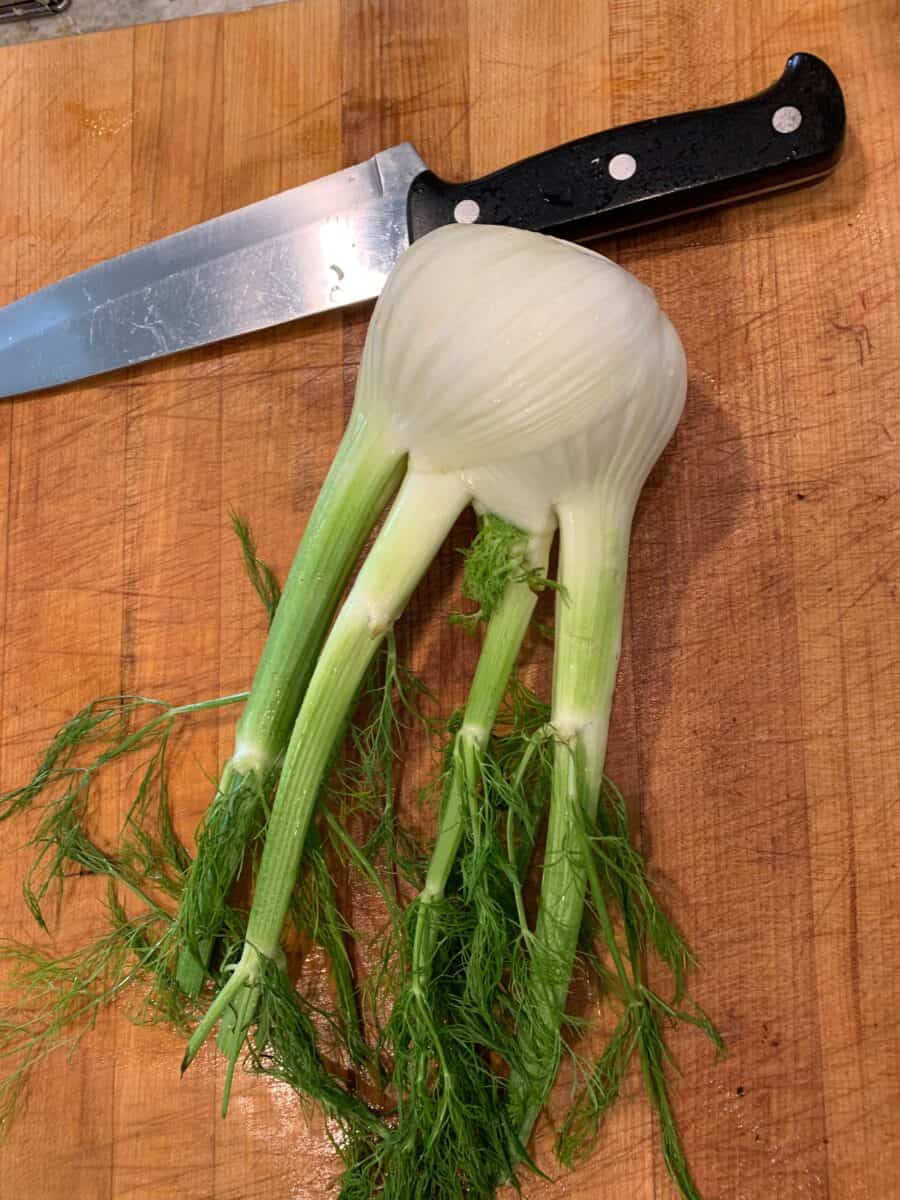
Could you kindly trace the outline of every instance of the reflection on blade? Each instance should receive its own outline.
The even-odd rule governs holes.
[[[406,201],[410,183],[426,167],[412,146],[405,143],[340,172],[212,220],[69,277],[0,310],[0,396],[9,396],[74,380],[375,297],[407,242]]]

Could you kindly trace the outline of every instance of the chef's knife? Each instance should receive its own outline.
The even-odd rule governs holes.
[[[468,183],[446,183],[431,173],[410,143],[401,144],[355,166],[206,222],[70,276],[0,310],[0,396],[10,396],[82,378],[375,297],[404,248],[430,230],[453,221],[507,224],[582,240],[814,180],[828,173],[841,153],[845,123],[843,96],[830,67],[812,55],[799,53],[789,59],[781,79],[751,99],[710,109],[647,120],[578,139]]]

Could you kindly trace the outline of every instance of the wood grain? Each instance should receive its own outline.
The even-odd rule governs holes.
[[[698,1182],[707,1200],[887,1200],[900,1181],[900,1046],[891,1016],[900,1003],[898,550],[900,413],[897,10],[888,0],[690,4],[685,0],[442,0],[302,0],[272,8],[0,51],[0,302],[144,241],[358,160],[408,137],[438,173],[461,178],[610,123],[737,98],[769,83],[796,48],[822,54],[845,85],[851,129],[845,161],[823,186],[620,238],[604,248],[654,287],[683,335],[692,374],[686,419],[646,489],[635,530],[625,645],[610,747],[610,771],[626,790],[657,879],[701,961],[694,992],[724,1030],[730,1055],[716,1066],[696,1036],[678,1036],[677,1108]],[[0,407],[0,615],[2,630],[0,775],[4,788],[24,779],[53,729],[89,697],[132,688],[178,700],[245,687],[263,639],[263,620],[242,579],[225,514],[234,503],[250,516],[265,553],[284,573],[343,423],[365,330],[365,314],[326,317]],[[178,1083],[178,1039],[106,1017],[70,1062],[56,1058],[34,1073],[27,1107],[0,1149],[0,1196],[54,1200],[274,1200],[324,1197],[336,1166],[315,1123],[307,1130],[283,1089],[241,1079],[229,1122],[217,1118],[222,1069],[211,1054]],[[530,1183],[527,1197],[672,1198],[638,1087],[604,1130],[592,1161],[554,1183]],[[442,619],[459,572],[452,545],[430,573],[403,626],[403,645],[450,702],[461,695],[475,647]],[[208,800],[207,774],[227,749],[232,718],[198,724],[178,759],[178,821],[188,833]],[[21,828],[3,827],[0,933],[35,938],[18,889],[28,861]],[[80,879],[66,890],[71,921],[57,945],[97,927],[100,895]],[[113,828],[124,788],[105,792],[102,819]]]

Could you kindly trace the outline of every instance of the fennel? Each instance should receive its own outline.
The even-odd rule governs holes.
[[[628,1065],[637,1058],[662,1127],[665,1160],[684,1197],[696,1196],[667,1101],[662,1025],[668,1020],[690,1020],[716,1038],[705,1016],[680,1004],[687,952],[651,896],[643,862],[630,845],[623,804],[603,784],[603,760],[618,657],[631,519],[643,481],[675,427],[684,401],[684,360],[677,337],[647,289],[608,261],[576,247],[512,230],[452,226],[429,235],[404,255],[376,308],[366,343],[350,425],[312,516],[280,604],[270,575],[257,569],[254,582],[275,618],[216,796],[198,838],[197,861],[168,892],[181,906],[153,946],[152,963],[162,963],[190,1000],[210,976],[219,989],[187,1044],[185,1068],[216,1025],[228,1066],[223,1098],[227,1109],[235,1066],[247,1046],[251,1062],[290,1081],[338,1123],[347,1160],[344,1196],[488,1197],[503,1179],[514,1177],[565,1050],[566,999],[579,954],[623,1012],[595,1066],[578,1065],[582,1087],[556,1147],[564,1162],[577,1153],[617,1094]],[[474,502],[497,537],[482,544],[479,617],[489,618],[481,659],[448,755],[438,838],[420,893],[401,925],[398,893],[374,869],[377,856],[406,868],[393,845],[393,771],[383,751],[394,720],[391,704],[375,708],[373,737],[350,735],[357,748],[377,747],[377,765],[363,768],[363,790],[385,789],[385,812],[368,846],[356,846],[334,812],[317,808],[366,676],[385,643],[391,681],[391,628],[462,508]],[[377,1051],[391,1060],[397,1119],[381,1121],[324,1067],[319,1045],[323,1021],[346,1046],[348,1061],[367,1065],[341,920],[333,904],[324,838],[376,885],[399,934],[400,991]],[[511,739],[493,732],[506,690],[521,697],[513,670],[541,586],[558,588],[552,711],[514,726]],[[290,984],[280,939],[290,911],[327,945],[336,976],[339,1015],[320,1012]],[[91,844],[62,843],[60,829],[82,827],[80,782],[60,828],[47,837],[52,877],[63,861],[80,861],[146,900],[143,880],[153,869],[152,854],[95,856]],[[541,802],[549,792],[549,811],[537,923],[533,929],[523,894]],[[266,831],[247,924],[227,904],[230,886]],[[398,496],[320,650],[344,584],[366,535],[399,482]],[[675,975],[675,998],[670,1004],[646,987],[642,956],[652,949]],[[550,544],[557,521],[561,534],[559,578],[546,579]],[[40,918],[41,882],[28,888]],[[249,537],[243,538],[249,566],[258,562]],[[297,917],[298,896],[314,898]]]
[[[187,1066],[218,1021],[239,1006],[243,1025],[252,1021],[261,958],[277,959],[280,936],[306,836],[336,743],[366,667],[388,627],[395,621],[460,511],[478,492],[468,473],[489,470],[492,462],[538,453],[565,437],[577,437],[591,424],[597,394],[612,404],[622,401],[613,370],[629,373],[635,335],[630,318],[648,291],[606,260],[568,244],[507,228],[455,226],[436,230],[408,250],[390,277],[370,323],[357,383],[356,408],[383,422],[387,444],[408,454],[409,466],[397,500],[334,625],[314,671],[292,733],[268,828],[242,957],[188,1044],[183,1065]],[[498,289],[515,297],[516,313],[498,339],[496,291],[471,285],[493,268]],[[229,1079],[241,1038],[228,1035]],[[546,295],[564,295],[568,303],[548,307]],[[598,354],[597,335],[602,332],[605,353]],[[628,303],[611,303],[625,294]]]

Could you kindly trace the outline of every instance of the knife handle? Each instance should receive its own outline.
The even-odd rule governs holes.
[[[830,67],[811,53],[792,54],[779,81],[750,99],[717,107],[642,121],[575,140],[467,183],[447,183],[427,170],[414,179],[408,198],[409,233],[411,241],[440,226],[457,222],[507,225],[574,238],[595,237],[814,180],[828,173],[840,158],[846,123],[843,93]]]

